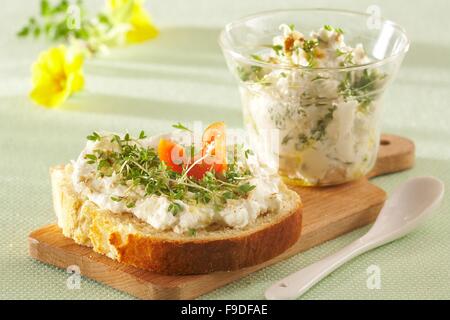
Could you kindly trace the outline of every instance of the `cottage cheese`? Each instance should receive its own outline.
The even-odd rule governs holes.
[[[346,67],[368,64],[370,60],[361,44],[351,47],[344,42],[344,36],[340,30],[329,27],[325,27],[311,33],[308,39],[301,33],[286,25],[281,25],[281,35],[273,39],[273,50],[265,49],[253,56],[257,60],[271,63],[272,66],[257,66],[249,70],[242,67],[239,70],[244,77],[244,84],[240,89],[243,103],[245,123],[253,141],[257,144],[267,143],[262,137],[262,132],[277,131],[279,138],[276,153],[264,155],[277,158],[281,175],[307,185],[326,185],[340,183],[360,177],[368,173],[375,163],[380,132],[378,126],[381,109],[379,96],[386,77],[374,69],[345,70]],[[305,41],[313,41],[314,49],[308,52],[302,49]],[[263,147],[253,146],[258,151]]]

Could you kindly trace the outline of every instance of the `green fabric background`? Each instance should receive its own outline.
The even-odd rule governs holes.
[[[242,123],[239,99],[237,89],[226,67],[217,43],[218,31],[227,22],[253,12],[283,7],[330,7],[364,11],[371,4],[379,5],[383,15],[401,24],[407,29],[412,45],[398,78],[385,97],[384,131],[411,137],[417,145],[417,162],[414,169],[403,173],[377,178],[372,181],[389,192],[399,183],[409,177],[420,175],[435,175],[448,185],[450,181],[450,39],[448,32],[449,1],[314,1],[256,1],[228,0],[218,1],[196,0],[149,1],[147,5],[161,30],[160,38],[144,45],[115,50],[109,57],[89,61],[86,66],[86,90],[57,110],[47,110],[33,105],[25,96],[30,87],[30,66],[40,50],[47,47],[47,43],[16,39],[15,32],[37,8],[38,1],[20,0],[4,0],[0,15],[0,298],[102,299],[127,299],[133,297],[87,279],[82,279],[80,290],[67,290],[66,285],[67,273],[35,261],[27,256],[27,235],[32,229],[56,220],[52,211],[48,168],[52,165],[66,162],[77,156],[88,133],[100,129],[138,133],[142,128],[151,133],[168,130],[175,121],[189,122],[195,120],[211,121],[223,118],[230,126],[240,127]],[[450,298],[450,201],[447,195],[442,206],[420,230],[400,240],[359,257],[332,274],[303,296],[304,299],[369,299]],[[205,299],[262,299],[264,290],[274,281],[335,251],[364,233],[365,228],[341,237],[201,297]],[[381,269],[381,290],[370,290],[366,288],[367,268],[374,264]],[[91,8],[99,8],[103,1],[88,1]]]

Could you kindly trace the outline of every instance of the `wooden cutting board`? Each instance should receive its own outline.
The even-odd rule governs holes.
[[[115,261],[94,252],[90,248],[77,245],[70,239],[64,237],[55,223],[45,226],[32,232],[29,236],[29,252],[30,256],[43,262],[65,269],[73,264],[78,266],[83,276],[93,279],[142,299],[189,299],[194,298],[241,278],[255,271],[280,261],[329,240],[373,222],[380,210],[386,198],[386,192],[372,184],[366,178],[358,181],[333,187],[315,188],[294,188],[302,197],[304,205],[302,235],[298,242],[280,256],[259,265],[231,272],[219,272],[203,275],[179,276],[169,276],[157,274],[121,264]],[[380,149],[376,165],[369,177],[406,170],[414,165],[414,144],[410,140],[392,135],[383,135],[380,144]]]

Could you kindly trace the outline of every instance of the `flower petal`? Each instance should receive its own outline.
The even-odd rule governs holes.
[[[68,87],[64,88],[66,89],[59,92],[57,87],[50,84],[41,84],[41,85],[34,87],[30,93],[31,100],[40,105],[51,108],[61,105],[68,97],[70,95],[70,91]]]
[[[36,63],[33,64],[32,73],[32,81],[33,87],[30,93],[30,98],[36,103],[48,107],[54,107],[61,104],[74,92],[80,91],[84,85],[84,78],[82,70],[83,60],[82,54],[70,52],[65,46],[59,46],[42,53],[39,57]]]
[[[129,22],[131,25],[131,30],[127,32],[126,37],[127,43],[140,43],[156,37],[159,33],[159,31],[154,24],[153,24],[149,14],[147,12],[139,2],[135,2],[132,14]]]
[[[84,57],[82,53],[80,52],[69,52],[67,56],[65,62],[65,72],[68,74],[74,72],[78,72],[81,70],[84,63]]]
[[[83,89],[84,88],[84,84],[85,82],[83,74],[81,72],[76,74],[75,73],[74,78],[72,84],[72,92],[77,92]]]

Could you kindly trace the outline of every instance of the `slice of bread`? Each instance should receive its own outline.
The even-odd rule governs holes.
[[[95,203],[83,198],[74,190],[70,178],[72,170],[71,165],[54,167],[50,171],[51,175],[54,207],[59,225],[64,235],[74,240],[78,244],[92,247],[94,251],[105,255],[122,263],[164,274],[199,274],[212,272],[233,270],[261,263],[280,254],[295,243],[301,234],[302,207],[298,197],[292,197],[293,201],[298,201],[297,209],[291,212],[268,213],[257,218],[255,223],[243,229],[235,229],[216,225],[197,232],[194,236],[178,234],[171,231],[159,231],[129,213],[116,214],[99,208]]]

